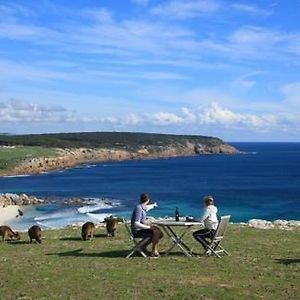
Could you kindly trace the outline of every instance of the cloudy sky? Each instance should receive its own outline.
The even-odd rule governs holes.
[[[0,0],[0,132],[19,133],[59,132],[64,131],[138,131],[219,136],[227,141],[300,141],[300,1],[296,0],[147,0],[6,0]]]

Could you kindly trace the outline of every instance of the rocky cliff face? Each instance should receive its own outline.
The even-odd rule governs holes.
[[[45,158],[35,158],[27,160],[13,170],[13,174],[31,174],[46,171],[71,167],[80,164],[93,162],[116,161],[135,159],[142,159],[161,158],[181,156],[186,156],[206,154],[236,154],[240,151],[229,145],[224,143],[212,144],[212,145],[197,143],[187,141],[183,143],[170,144],[161,146],[157,145],[143,145],[136,149],[132,150],[126,148],[124,149],[118,149],[98,148],[94,149],[90,148],[68,149],[57,149],[59,154],[57,157]]]

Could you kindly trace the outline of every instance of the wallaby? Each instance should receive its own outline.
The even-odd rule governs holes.
[[[110,217],[105,219],[107,232],[107,235],[110,236],[114,237],[115,235],[115,233],[117,226],[118,223],[116,218]]]
[[[2,241],[10,240],[8,241],[16,240],[20,240],[20,236],[18,232],[13,231],[10,227],[6,226],[0,226],[0,236],[2,236]]]
[[[85,222],[87,223],[83,224],[82,229],[82,238],[85,242],[90,236],[90,240],[91,239],[94,237],[96,228],[94,223],[90,222]]]
[[[30,240],[30,242],[31,244],[34,238],[36,242],[41,243],[42,243],[42,232],[41,228],[37,225],[35,225],[31,227],[28,231],[29,236]]]

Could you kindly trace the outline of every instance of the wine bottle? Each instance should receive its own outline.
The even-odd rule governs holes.
[[[180,215],[179,216],[179,211],[178,207],[176,207],[175,214],[175,221],[177,221],[178,223],[179,219]]]

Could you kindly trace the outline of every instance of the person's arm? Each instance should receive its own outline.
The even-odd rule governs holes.
[[[146,210],[147,212],[154,208],[156,208],[158,206],[156,202],[154,204],[150,204],[146,206]]]
[[[142,222],[136,221],[134,223],[135,228],[138,229],[150,229],[151,227],[151,226],[140,223]]]

